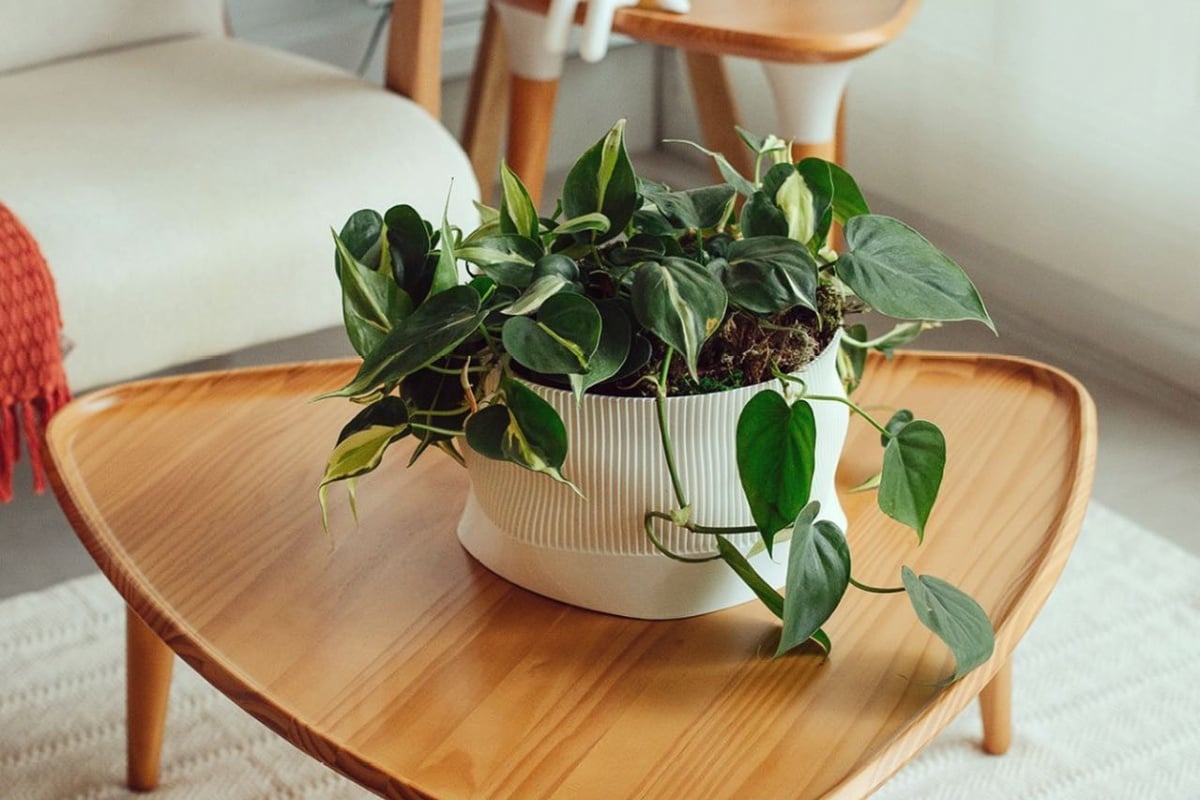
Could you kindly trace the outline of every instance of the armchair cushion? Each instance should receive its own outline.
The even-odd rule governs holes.
[[[223,0],[0,0],[0,73],[59,59],[156,39],[204,34],[220,34],[223,29]]]
[[[201,37],[133,47],[1,75],[0,198],[24,221],[39,243],[57,278],[66,334],[76,345],[66,364],[73,389],[86,388],[258,343],[337,324],[342,319],[329,234],[355,209],[411,202],[426,218],[439,220],[453,178],[449,217],[459,225],[473,224],[478,189],[466,157],[440,124],[412,102],[321,64],[223,38]]]

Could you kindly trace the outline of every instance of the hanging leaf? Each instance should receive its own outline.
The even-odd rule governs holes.
[[[599,301],[596,306],[601,318],[602,325],[598,346],[589,360],[589,367],[586,373],[569,375],[570,383],[578,399],[591,387],[604,382],[615,376],[620,370],[629,355],[632,336],[632,325],[630,319],[617,300]]]
[[[467,443],[474,451],[492,460],[507,460],[503,447],[503,439],[512,419],[507,408],[499,403],[481,409],[466,420],[465,429]]]
[[[919,541],[923,541],[924,530],[940,488],[945,464],[945,442],[943,434],[934,424],[924,420],[916,420],[903,425],[887,442],[883,458],[881,479],[877,499],[880,509],[889,516],[915,529],[918,535]]]
[[[994,332],[995,328],[975,287],[960,267],[918,233],[900,221],[885,216],[861,215],[849,220],[844,230],[850,252],[842,254],[835,263],[836,273],[862,300],[881,313],[898,319],[947,321],[978,320]]]
[[[626,151],[623,136],[626,121],[621,120],[598,142],[581,156],[569,172],[564,184],[562,201],[563,211],[569,219],[596,212],[602,213],[610,222],[610,228],[604,233],[597,233],[594,241],[601,242],[617,235],[623,231],[637,207],[637,186],[636,177]]]
[[[430,298],[403,320],[365,357],[354,379],[341,389],[322,395],[317,399],[362,395],[379,386],[394,383],[448,353],[473,334],[485,315],[480,309],[480,297],[471,286],[456,286]]]
[[[407,423],[396,425],[373,424],[359,429],[339,440],[330,455],[318,491],[323,520],[327,527],[327,494],[329,485],[337,481],[356,478],[373,470],[380,464],[384,453],[390,444],[408,434],[410,430]]]
[[[589,369],[590,361],[598,346],[601,332],[601,317],[593,302],[579,294],[556,294],[543,302],[535,320],[524,316],[515,316],[506,321],[500,331],[504,349],[521,365],[540,373],[557,374],[583,374]]]
[[[728,294],[730,304],[758,314],[772,314],[800,305],[816,311],[816,291],[818,279],[818,267],[808,250],[797,241],[783,237],[769,236],[732,242],[727,252],[727,262],[721,267],[719,276]]]
[[[568,444],[565,427],[556,410],[534,392],[517,381],[508,379],[503,382],[503,391],[510,418],[510,422],[501,441],[501,450],[506,459],[532,471],[543,473],[578,490],[560,471],[566,459]]]
[[[693,379],[698,380],[697,364],[700,347],[722,322],[726,309],[727,295],[719,280],[697,263],[681,258],[667,258],[660,262],[646,262],[636,269],[631,288],[631,296],[634,312],[638,322],[683,355]]]
[[[946,581],[927,575],[918,576],[906,565],[901,572],[903,584],[919,620],[949,647],[955,659],[956,668],[949,682],[956,681],[990,658],[994,650],[994,631],[987,614],[975,600]]]
[[[502,161],[500,171],[502,193],[499,217],[500,229],[503,234],[514,234],[536,240],[539,234],[539,222],[536,208],[525,186],[517,175]]]
[[[809,501],[815,464],[816,427],[811,404],[800,399],[789,407],[783,396],[774,390],[766,390],[753,396],[739,415],[736,431],[736,458],[740,480],[754,520],[761,534],[768,553],[772,552],[774,536],[781,530],[791,525]]]
[[[814,501],[806,506],[796,518],[790,542],[783,614],[783,631],[776,656],[780,656],[811,638],[830,617],[839,604],[849,585],[851,562],[849,547],[839,527],[828,520],[817,520],[821,503]]]
[[[408,414],[407,407],[402,399],[393,395],[387,395],[368,405],[351,419],[341,430],[337,439],[337,443],[341,443],[350,436],[372,426],[393,428],[402,427],[408,423]]]

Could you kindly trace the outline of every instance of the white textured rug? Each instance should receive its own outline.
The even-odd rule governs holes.
[[[1064,578],[1015,656],[1015,739],[1009,755],[992,758],[979,752],[979,716],[974,706],[874,797],[878,800],[921,798],[932,800],[1151,798],[1200,799],[1200,560],[1110,512],[1093,505]],[[119,598],[101,577],[89,577],[0,603],[0,796],[9,800],[100,800],[135,797],[123,789],[123,612]],[[259,798],[361,799],[369,795],[291,748],[180,665],[173,688],[164,752],[163,783],[153,797],[161,800]]]

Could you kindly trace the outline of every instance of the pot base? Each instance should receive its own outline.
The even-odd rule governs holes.
[[[659,554],[610,554],[543,548],[518,539],[493,524],[470,491],[457,531],[461,544],[476,559],[499,576],[538,594],[584,608],[636,619],[676,619],[713,612],[754,599],[754,594],[723,561],[688,563],[677,562]],[[774,560],[761,551],[749,561],[771,586],[782,586],[785,582],[788,542],[780,541],[774,549]]]

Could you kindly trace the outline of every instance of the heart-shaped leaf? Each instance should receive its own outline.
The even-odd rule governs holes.
[[[501,441],[501,451],[506,459],[532,471],[544,473],[561,482],[566,483],[579,492],[560,472],[569,448],[564,423],[552,406],[530,389],[515,380],[507,379],[502,386],[510,418],[510,422]]]
[[[727,260],[720,270],[720,278],[727,292],[732,305],[760,314],[776,313],[800,305],[815,310],[818,267],[810,252],[799,242],[785,237],[767,236],[733,242],[727,252]]]
[[[661,262],[646,262],[636,269],[631,288],[631,297],[635,315],[639,323],[683,355],[693,378],[698,380],[697,364],[700,347],[722,322],[726,309],[727,295],[719,280],[697,263],[682,258],[667,258]]]
[[[888,440],[884,453],[881,478],[877,499],[878,505],[885,514],[915,529],[921,542],[924,530],[940,488],[946,459],[943,433],[933,423],[923,420],[915,420],[904,425]]]
[[[950,682],[957,680],[990,658],[994,650],[994,631],[987,614],[975,600],[946,581],[927,575],[918,576],[905,565],[901,575],[904,587],[919,620],[949,647],[956,661],[956,668]]]
[[[770,554],[775,534],[791,525],[809,501],[815,464],[816,427],[811,404],[801,399],[789,406],[783,396],[774,390],[766,390],[753,396],[739,415],[736,431],[736,459],[741,483],[755,522]]]
[[[511,422],[510,414],[504,405],[496,404],[481,409],[467,419],[465,426],[466,439],[469,446],[478,453],[492,460],[507,460],[502,445],[505,433]]]
[[[570,383],[577,397],[581,397],[588,389],[613,377],[620,371],[629,354],[632,336],[632,323],[618,300],[606,300],[596,304],[601,317],[602,325],[598,346],[589,360],[589,367],[586,373],[569,375]]]
[[[787,217],[767,194],[761,190],[753,193],[743,207],[739,222],[742,233],[746,238],[768,236],[787,237],[789,233],[789,225]]]
[[[337,236],[345,245],[354,258],[362,262],[372,269],[378,268],[378,260],[370,264],[367,254],[380,243],[383,233],[383,219],[377,211],[364,209],[356,212],[349,217]],[[335,254],[335,268],[340,270],[340,265]]]
[[[518,363],[536,372],[552,374],[582,374],[589,369],[590,359],[598,347],[602,324],[599,312],[591,301],[579,294],[556,294],[543,302],[535,320],[524,316],[513,317],[505,322],[501,331],[502,342],[505,349]]]
[[[453,287],[430,298],[404,319],[365,357],[354,379],[341,389],[325,394],[320,398],[354,396],[364,394],[377,387],[394,383],[448,353],[474,333],[484,316],[480,309],[480,297],[471,286]]]
[[[562,202],[563,211],[569,219],[600,211],[609,221],[611,227],[604,233],[595,232],[595,241],[599,242],[614,237],[623,231],[637,207],[637,184],[635,175],[625,147],[623,135],[626,121],[620,120],[603,138],[581,156],[569,172],[564,184]]]
[[[389,274],[371,269],[357,260],[340,237],[335,234],[334,239],[339,268],[338,272],[342,290],[343,319],[348,336],[356,352],[362,357],[372,351],[392,329],[393,321],[399,321],[411,312],[412,304],[407,294],[400,289]]]
[[[850,550],[843,534],[837,525],[827,520],[817,520],[820,508],[819,501],[813,501],[802,510],[795,520],[788,557],[782,634],[776,657],[780,656],[811,638],[830,617],[839,604],[849,584],[851,569]]]
[[[870,210],[860,189],[851,175],[838,164],[813,157],[803,159],[796,167],[815,194],[819,191],[830,195],[833,219],[842,224],[854,217],[869,214]]]
[[[851,218],[846,224],[845,234],[850,250],[839,257],[835,264],[836,273],[862,300],[881,313],[900,319],[949,321],[976,320],[996,331],[975,287],[960,267],[918,233],[900,221],[885,216],[862,215]]]
[[[898,409],[884,426],[889,435],[880,434],[881,446],[886,447],[890,439],[898,434],[900,430],[914,420],[914,415],[909,409]]]

